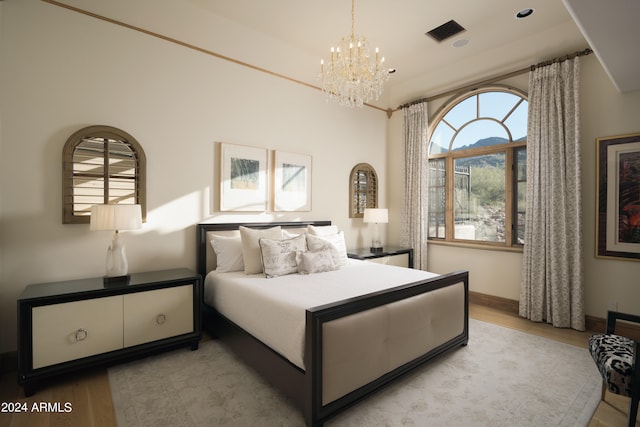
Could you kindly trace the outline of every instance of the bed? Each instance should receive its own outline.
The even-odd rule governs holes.
[[[462,271],[442,275],[350,259],[336,271],[307,274],[291,274],[265,279],[265,274],[246,271],[218,273],[212,240],[235,238],[239,231],[271,232],[278,226],[287,237],[303,235],[309,228],[317,230],[330,228],[330,221],[302,221],[296,222],[242,223],[203,223],[197,225],[197,270],[205,279],[205,300],[203,304],[203,326],[207,331],[230,347],[244,362],[251,366],[288,397],[302,412],[308,426],[319,426],[390,382],[435,357],[468,343],[468,272]],[[268,304],[249,293],[241,294],[238,305],[253,316],[239,314],[221,304],[223,300],[233,301],[232,291],[258,285],[256,289],[281,288],[281,295],[293,295],[295,302],[284,301],[275,309],[276,319],[267,321]],[[319,298],[318,304],[310,304],[298,289],[313,293],[314,286],[319,289],[335,287],[337,293]],[[278,342],[278,334],[273,338],[261,335],[270,329],[279,333],[280,339],[288,339],[294,344]],[[260,318],[256,331],[247,322],[249,317]],[[352,288],[364,288],[363,294],[350,294]],[[301,308],[290,308],[290,304],[299,304]]]

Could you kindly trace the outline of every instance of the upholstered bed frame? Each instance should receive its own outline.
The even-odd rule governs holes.
[[[206,330],[227,344],[234,352],[292,400],[302,411],[308,426],[320,426],[333,416],[350,407],[393,380],[431,359],[468,342],[468,272],[460,271],[396,287],[359,297],[307,309],[304,360],[305,370],[301,369],[207,305],[203,305],[203,324]],[[197,269],[203,277],[212,269],[214,255],[210,243],[210,233],[228,232],[243,226],[264,229],[278,225],[290,229],[300,229],[310,225],[321,226],[330,225],[330,221],[243,223],[205,223],[197,225]],[[396,361],[391,369],[380,363],[382,359]],[[389,325],[389,318],[395,318],[394,328]],[[404,325],[398,330],[397,324]]]

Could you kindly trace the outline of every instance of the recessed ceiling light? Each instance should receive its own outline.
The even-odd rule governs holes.
[[[534,13],[534,9],[530,8],[525,8],[527,9],[523,9],[516,13],[515,17],[518,19],[522,19],[526,18],[530,16]]]
[[[452,43],[452,46],[457,48],[462,47],[468,44],[470,40],[466,39],[458,39]]]

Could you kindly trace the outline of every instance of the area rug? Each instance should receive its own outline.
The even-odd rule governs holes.
[[[330,427],[393,426],[588,426],[600,398],[601,380],[587,349],[574,346],[471,319],[469,344],[428,363],[325,424]],[[252,370],[239,361],[218,340],[203,341],[197,351],[181,349],[110,368],[109,377],[117,421],[120,427],[202,426],[305,426],[302,414],[295,409],[290,402]]]

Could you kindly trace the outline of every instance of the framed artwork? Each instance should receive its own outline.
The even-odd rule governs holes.
[[[627,135],[601,138],[597,138],[597,201],[596,224],[596,257],[613,258],[640,261],[640,134]]]
[[[222,143],[221,148],[220,211],[266,211],[268,207],[268,149]]]
[[[274,211],[311,211],[311,197],[312,157],[309,155],[289,153],[275,150],[274,155]]]

